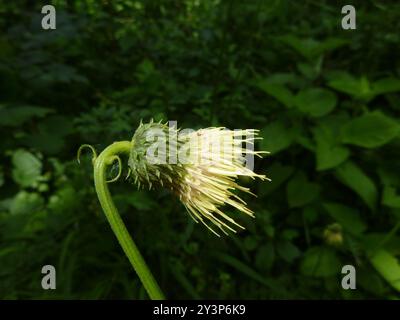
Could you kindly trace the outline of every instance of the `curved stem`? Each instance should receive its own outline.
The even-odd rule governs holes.
[[[131,142],[127,141],[119,141],[121,142],[116,142],[107,147],[94,161],[94,177],[95,187],[100,203],[113,231],[130,262],[140,279],[150,298],[154,300],[159,300],[164,299],[164,296],[135,244],[125,226],[112,199],[107,185],[106,176],[106,170],[107,166],[111,165],[115,159],[116,155],[121,154],[129,154],[131,147]]]

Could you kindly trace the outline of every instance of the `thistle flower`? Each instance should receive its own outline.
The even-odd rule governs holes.
[[[219,236],[212,226],[217,227],[225,234],[227,229],[235,232],[234,226],[244,228],[219,209],[227,204],[250,216],[254,216],[252,211],[248,209],[246,203],[233,192],[236,189],[252,194],[249,189],[239,185],[236,180],[239,176],[243,176],[252,178],[269,179],[262,175],[254,173],[245,160],[243,153],[250,155],[250,161],[254,155],[261,157],[262,152],[253,150],[253,143],[256,138],[257,130],[250,129],[244,130],[228,130],[224,128],[208,128],[195,131],[181,130],[151,121],[147,124],[140,124],[131,141],[117,141],[106,147],[98,156],[95,149],[91,145],[85,144],[78,149],[77,158],[79,163],[82,150],[86,148],[91,149],[94,178],[94,184],[99,201],[106,217],[117,239],[149,295],[151,299],[164,299],[164,295],[157,283],[125,226],[112,199],[109,189],[107,184],[118,180],[122,171],[122,163],[120,155],[129,154],[128,164],[129,168],[128,177],[139,187],[148,186],[150,190],[153,186],[169,188],[178,196],[193,219],[201,222],[214,233]],[[117,176],[110,180],[106,180],[107,170],[117,160],[119,171]],[[251,147],[244,149],[243,145]]]
[[[140,188],[146,186],[150,189],[154,187],[164,187],[168,188],[177,195],[195,222],[202,222],[210,231],[219,236],[212,226],[216,227],[226,234],[228,230],[236,233],[235,227],[244,228],[220,209],[225,205],[229,205],[254,218],[253,212],[242,199],[233,192],[239,190],[254,195],[248,188],[239,185],[236,181],[239,176],[269,180],[266,176],[255,173],[245,165],[243,154],[261,157],[261,154],[267,152],[253,150],[254,142],[258,131],[253,129],[239,130],[229,130],[223,127],[213,127],[194,131],[182,130],[159,123],[152,122],[140,125],[134,134],[128,163],[130,171],[129,175],[132,181]],[[251,148],[243,148],[244,144]]]

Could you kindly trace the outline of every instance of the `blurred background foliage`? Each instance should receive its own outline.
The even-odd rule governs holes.
[[[56,298],[61,299],[138,299],[147,297],[105,220],[93,189],[92,170],[89,155],[79,167],[74,156],[82,143],[92,143],[99,151],[114,141],[130,139],[140,120],[177,120],[180,127],[198,128],[219,125],[231,128],[258,128],[264,138],[259,147],[272,152],[270,156],[256,163],[256,171],[272,177],[272,183],[253,183],[243,180],[258,195],[257,199],[247,198],[257,218],[247,219],[233,210],[229,213],[248,228],[232,237],[217,238],[203,227],[193,223],[178,200],[164,190],[156,192],[136,191],[134,186],[122,181],[111,186],[111,191],[130,231],[167,296],[176,299],[208,298],[217,299],[324,298],[347,299],[400,297],[400,143],[399,134],[400,104],[400,3],[396,1],[353,1],[357,11],[357,30],[341,30],[341,7],[349,1],[303,1],[173,0],[167,1],[143,0],[23,1],[4,1],[0,8],[0,130],[0,299]],[[44,291],[41,287],[41,267],[46,264],[55,265],[57,272],[57,290]],[[56,6],[57,30],[41,30],[41,6],[51,3]],[[347,264],[355,265],[357,272],[357,290],[343,290],[341,268]]]

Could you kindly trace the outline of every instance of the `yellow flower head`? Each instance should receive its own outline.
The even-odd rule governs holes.
[[[200,221],[215,234],[219,236],[212,226],[216,227],[226,234],[228,230],[235,232],[234,226],[245,229],[220,209],[227,204],[250,216],[254,217],[253,212],[247,208],[247,204],[232,191],[236,189],[252,194],[249,189],[239,185],[236,181],[239,176],[245,176],[253,179],[270,180],[264,176],[254,173],[244,155],[251,158],[255,155],[261,157],[262,151],[253,151],[254,143],[258,131],[253,129],[237,130],[229,130],[222,127],[201,129],[196,131],[190,130],[179,130],[166,124],[151,122],[147,124],[141,124],[133,136],[131,153],[129,159],[129,165],[132,179],[139,187],[147,185],[150,189],[154,186],[161,186],[169,188],[178,196],[190,215],[196,222]]]

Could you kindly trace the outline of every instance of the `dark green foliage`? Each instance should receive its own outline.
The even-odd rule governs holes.
[[[122,179],[110,188],[127,226],[164,291],[169,298],[233,298],[237,299],[302,298],[391,298],[399,296],[400,216],[400,3],[396,1],[357,1],[357,30],[341,30],[341,1],[193,1],[120,0],[116,1],[52,1],[57,10],[57,29],[44,31],[40,28],[41,4],[21,0],[4,2],[0,8],[0,146],[2,151],[0,166],[0,298],[121,299],[148,298],[104,218],[94,191],[90,158],[85,156],[80,167],[75,160],[76,151],[83,142],[94,145],[98,151],[116,140],[130,140],[141,119],[177,120],[179,127],[196,128],[214,126],[260,129],[264,140],[257,146],[273,153],[256,164],[256,172],[272,177],[272,183],[244,181],[259,197],[246,199],[257,219],[246,218],[233,210],[229,214],[248,228],[238,234],[220,239],[192,221],[179,201],[167,191],[140,191]],[[41,267],[48,263],[57,268],[57,289],[46,291],[41,288]],[[341,266],[353,264],[357,271],[357,290],[342,290],[341,285]]]

